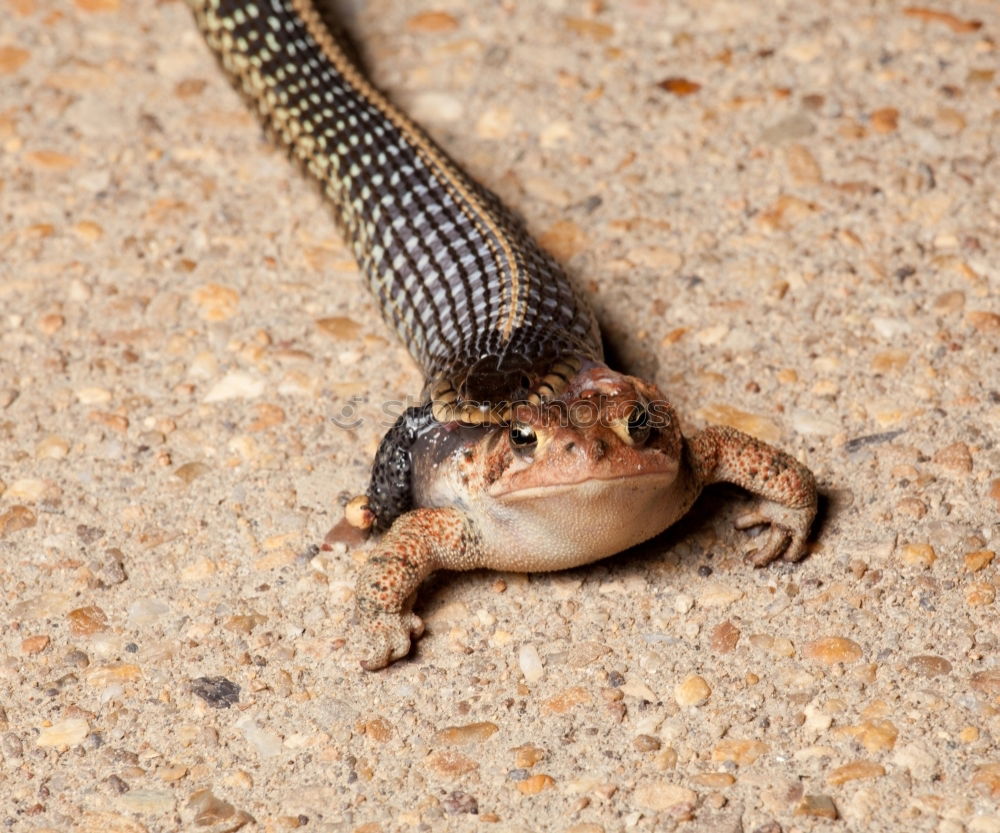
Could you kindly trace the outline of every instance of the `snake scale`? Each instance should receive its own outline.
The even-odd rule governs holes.
[[[190,0],[205,38],[233,80],[275,136],[322,187],[383,314],[419,364],[432,389],[450,385],[464,402],[507,400],[533,386],[563,357],[601,358],[602,350],[594,315],[554,259],[540,248],[494,194],[468,178],[418,126],[375,89],[333,36],[309,0]]]

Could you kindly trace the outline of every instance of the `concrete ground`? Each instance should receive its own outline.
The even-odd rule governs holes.
[[[376,80],[482,181],[499,192],[572,272],[597,307],[615,357],[668,391],[688,426],[729,422],[792,451],[816,471],[827,505],[807,561],[754,571],[741,560],[747,537],[730,526],[748,502],[736,489],[713,489],[673,531],[625,556],[557,575],[450,574],[433,578],[417,601],[429,629],[411,658],[377,674],[357,668],[352,585],[366,551],[355,544],[318,548],[346,498],[363,490],[385,403],[417,394],[422,380],[378,316],[320,198],[266,138],[214,64],[179,0],[1,0],[0,44],[0,828],[15,831],[463,831],[917,831],[1000,832],[1000,565],[1000,290],[1000,7],[986,0],[935,0],[928,8],[878,1],[584,0],[349,4],[349,25]]]

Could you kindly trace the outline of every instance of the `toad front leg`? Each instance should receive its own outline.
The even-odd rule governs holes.
[[[474,568],[477,539],[465,515],[455,508],[421,508],[400,516],[380,541],[359,575],[356,588],[357,607],[366,644],[361,666],[367,670],[379,670],[409,653],[411,638],[418,638],[423,632],[423,621],[410,610],[417,587],[432,572],[438,569],[464,570]]]
[[[736,528],[743,529],[762,524],[769,524],[771,528],[766,540],[760,548],[747,554],[753,566],[765,566],[781,556],[785,561],[796,562],[806,556],[805,541],[817,510],[817,494],[814,476],[806,467],[786,453],[735,429],[722,426],[711,426],[686,441],[690,465],[701,487],[716,482],[729,482],[743,487],[761,499],[760,506],[737,519]]]

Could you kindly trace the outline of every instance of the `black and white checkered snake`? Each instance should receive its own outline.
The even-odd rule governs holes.
[[[601,359],[601,341],[593,314],[558,264],[532,240],[521,224],[492,193],[473,181],[413,122],[374,88],[325,24],[311,0],[187,0],[210,47],[273,134],[318,183],[334,207],[335,214],[387,322],[394,328],[424,372],[428,392],[447,406],[435,415],[452,417],[463,403],[494,403],[556,388],[578,359]],[[490,421],[485,409],[464,411],[471,421]]]

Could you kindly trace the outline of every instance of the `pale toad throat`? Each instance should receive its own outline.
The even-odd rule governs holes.
[[[435,464],[415,468],[414,487],[418,501],[425,506],[461,505],[483,541],[497,541],[497,546],[484,547],[483,566],[514,569],[556,569],[588,563],[634,545],[664,530],[690,504],[694,492],[681,467],[682,442],[674,414],[655,387],[591,362],[574,377],[557,400],[537,406],[517,406],[510,426],[486,429],[434,428],[428,441],[438,446],[437,455],[417,449],[416,460],[435,458]]]

